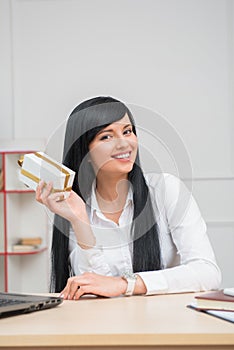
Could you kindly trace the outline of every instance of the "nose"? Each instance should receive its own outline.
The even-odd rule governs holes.
[[[123,136],[119,137],[116,139],[116,148],[119,149],[123,149],[129,146],[129,144],[125,137]]]

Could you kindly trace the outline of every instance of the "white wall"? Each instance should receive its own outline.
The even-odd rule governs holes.
[[[54,136],[54,130],[62,124],[75,105],[89,97],[104,94],[112,95],[130,104],[142,106],[148,110],[156,111],[173,127],[174,135],[180,135],[183,141],[184,148],[189,155],[193,169],[194,193],[208,225],[209,234],[217,252],[217,257],[224,272],[223,286],[234,285],[234,275],[229,267],[234,264],[234,213],[233,209],[234,183],[234,120],[233,116],[234,106],[234,7],[233,0],[55,0],[0,0],[0,43],[1,47],[0,68],[1,114],[0,135],[2,142],[6,139],[15,139],[17,143],[22,139],[29,139],[34,144],[35,139],[44,140],[49,138],[52,149],[61,148],[62,127],[59,128],[59,136]],[[171,165],[166,164],[162,169],[171,171]],[[146,126],[150,119],[145,118],[146,128],[150,129],[151,125]],[[182,172],[182,178],[188,174]]]

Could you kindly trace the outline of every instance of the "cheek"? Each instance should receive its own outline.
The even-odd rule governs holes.
[[[112,148],[111,142],[108,143],[92,147],[89,152],[91,161],[93,165],[96,168],[101,168],[110,160],[110,156],[112,151],[113,146]]]
[[[134,152],[137,152],[138,146],[138,140],[137,136],[133,135],[129,141],[130,144]]]

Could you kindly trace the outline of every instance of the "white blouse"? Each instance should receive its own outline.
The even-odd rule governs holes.
[[[201,215],[198,207],[193,197],[184,184],[175,176],[168,174],[146,174],[145,176],[149,189],[157,223],[158,224],[162,263],[162,270],[142,272],[138,273],[145,283],[147,290],[147,295],[165,293],[190,292],[215,289],[219,288],[221,280],[221,274],[216,262],[213,250],[209,241],[206,230],[206,225]],[[73,272],[76,275],[89,271],[108,276],[120,276],[127,271],[132,271],[132,244],[130,232],[133,213],[133,194],[130,188],[118,225],[104,216],[100,210],[96,199],[94,182],[91,195],[87,203],[87,210],[93,232],[96,238],[96,246],[88,250],[83,249],[77,244],[74,232],[70,230],[69,244],[70,254],[70,261]]]

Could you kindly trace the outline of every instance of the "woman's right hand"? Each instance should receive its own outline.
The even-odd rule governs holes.
[[[52,193],[53,185],[51,182],[46,185],[44,181],[41,181],[38,186],[36,190],[36,200],[41,203],[45,205],[50,211],[62,217],[70,222],[73,228],[77,241],[81,248],[86,249],[92,248],[96,244],[96,240],[91,229],[89,219],[86,211],[86,207],[84,202],[81,197],[77,195],[74,191],[71,191],[69,196],[65,200],[63,192]]]
[[[81,197],[80,197],[73,191],[70,192],[69,196],[65,199],[63,192],[58,192],[54,193],[52,192],[53,186],[52,182],[47,183],[46,185],[44,181],[40,181],[39,185],[37,186],[36,193],[36,200],[41,203],[45,205],[50,211],[61,216],[66,219],[72,223],[78,219],[87,221],[87,216],[85,204]]]

